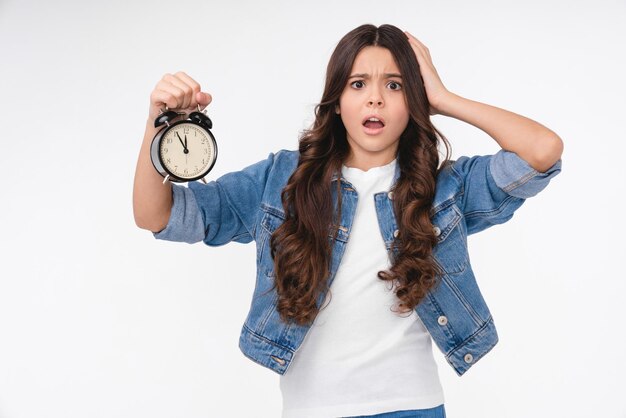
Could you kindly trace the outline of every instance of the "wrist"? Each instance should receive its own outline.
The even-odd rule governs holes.
[[[452,116],[455,102],[463,98],[449,91],[447,91],[443,94],[442,94],[435,104],[431,105],[436,108],[439,114],[446,116]]]
[[[146,122],[143,145],[149,147],[151,144],[153,139],[156,135],[160,128],[155,128],[154,123],[154,119],[147,118]]]

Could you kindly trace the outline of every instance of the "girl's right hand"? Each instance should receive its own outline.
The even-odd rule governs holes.
[[[153,122],[159,114],[161,110],[165,110],[165,105],[171,110],[183,111],[189,113],[197,110],[199,104],[201,110],[205,109],[212,100],[212,96],[208,93],[202,92],[199,84],[185,73],[180,71],[172,75],[168,73],[163,76],[150,95],[149,119]]]

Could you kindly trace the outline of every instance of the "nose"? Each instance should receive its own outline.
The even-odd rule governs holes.
[[[371,91],[371,94],[367,104],[372,107],[375,103],[377,106],[383,106],[384,102],[381,94],[379,89],[374,87]]]

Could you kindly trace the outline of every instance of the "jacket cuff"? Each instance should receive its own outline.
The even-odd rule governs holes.
[[[172,185],[172,196],[173,202],[170,215],[167,226],[162,230],[152,235],[157,239],[181,242],[193,243],[198,242],[203,240],[205,235],[204,226],[201,214],[198,208],[194,194],[191,190],[185,187],[176,185]]]
[[[514,152],[508,151],[502,149],[493,155],[490,161],[489,167],[493,178],[498,187],[512,196],[525,199],[536,195],[547,186],[552,178],[560,173],[562,162],[560,158],[556,163],[543,173],[536,170]]]

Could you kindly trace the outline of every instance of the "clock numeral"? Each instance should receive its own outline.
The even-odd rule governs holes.
[[[186,168],[184,171],[185,176],[186,175],[188,174],[188,170]]]
[[[163,151],[164,153],[168,153],[168,148],[164,148]]]
[[[167,163],[171,163],[171,158],[167,158],[166,162],[167,160]]]
[[[166,141],[167,144],[171,144],[172,142],[172,138],[168,138]]]
[[[188,128],[190,127],[186,127],[184,129],[183,128],[184,134],[188,134],[190,129]]]
[[[206,154],[210,153],[209,152],[209,151],[206,147],[204,150],[205,155]]]
[[[205,159],[202,159],[202,165],[205,165],[206,164]]]

